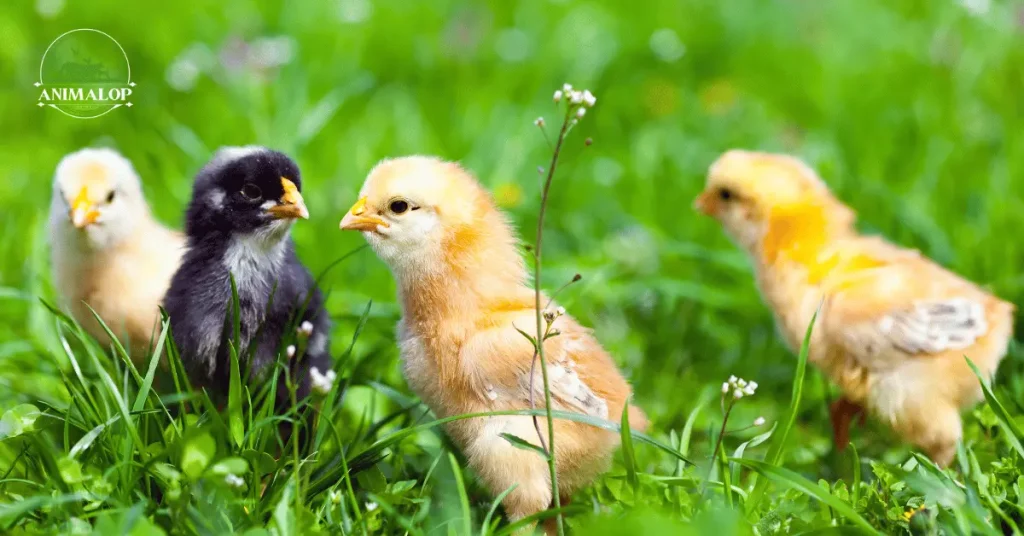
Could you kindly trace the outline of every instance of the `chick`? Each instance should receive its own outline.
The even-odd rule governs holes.
[[[341,229],[361,231],[381,259],[390,267],[396,280],[403,315],[396,331],[406,378],[412,389],[440,417],[477,412],[528,409],[532,384],[536,406],[543,407],[543,384],[539,365],[531,382],[532,343],[516,330],[535,331],[535,297],[517,247],[517,239],[509,223],[477,181],[457,164],[428,157],[413,156],[381,162],[369,175],[354,206],[340,223]],[[497,495],[516,485],[503,501],[506,514],[512,522],[548,508],[552,499],[547,463],[535,453],[516,448],[499,435],[507,432],[539,446],[538,434],[530,416],[497,416],[452,422],[445,428],[491,493]],[[553,327],[559,334],[544,343],[554,407],[605,419],[618,420],[631,393],[631,388],[592,334],[568,315],[555,315]],[[560,419],[555,424],[556,458],[560,498],[564,501],[606,469],[619,437],[616,433]],[[647,427],[642,411],[630,406],[630,425],[640,431]]]
[[[943,467],[951,462],[961,435],[960,410],[981,400],[980,386],[963,358],[966,354],[989,377],[993,376],[1012,336],[1013,307],[914,251],[897,247],[880,238],[861,235],[855,230],[855,213],[835,198],[812,169],[791,156],[733,150],[724,154],[710,168],[704,192],[696,199],[696,208],[718,220],[733,239],[752,256],[758,284],[790,347],[797,349],[816,309],[822,304],[810,344],[809,360],[823,370],[839,387],[844,395],[830,409],[837,449],[846,447],[850,422],[866,408]]]
[[[299,382],[299,397],[304,397],[311,390],[311,368],[329,370],[329,319],[314,280],[296,256],[289,232],[294,220],[309,218],[300,189],[299,167],[285,155],[260,146],[222,148],[197,175],[186,215],[187,250],[180,269],[175,273],[164,302],[176,346],[194,382],[218,392],[225,392],[229,377],[230,347],[234,334],[230,273],[235,278],[239,300],[240,341],[239,354],[253,377],[263,372],[273,363],[283,341],[293,334],[287,331],[308,321],[313,328],[303,358],[294,358],[290,371]]]
[[[62,304],[87,332],[104,344],[110,344],[109,338],[88,307],[93,309],[130,352],[141,360],[158,326],[160,302],[180,261],[184,246],[184,235],[166,228],[153,219],[142,192],[140,181],[130,162],[115,151],[108,149],[84,149],[65,156],[56,169],[49,218],[53,281]]]

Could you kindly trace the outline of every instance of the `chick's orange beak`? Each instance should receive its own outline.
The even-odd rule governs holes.
[[[69,216],[73,224],[76,228],[81,229],[95,222],[99,216],[99,212],[97,206],[90,201],[88,195],[88,191],[86,187],[82,187],[76,197],[72,202]]]
[[[370,231],[375,231],[378,226],[389,227],[390,225],[382,219],[369,213],[366,206],[368,199],[364,196],[357,201],[343,218],[340,223],[340,229],[345,230]]]
[[[702,213],[706,215],[713,216],[718,212],[718,199],[712,192],[704,191],[694,200],[694,208]]]
[[[309,213],[305,204],[302,196],[295,184],[290,180],[281,176],[281,180],[284,193],[279,200],[279,204],[270,207],[267,212],[278,219],[294,218],[309,219]]]

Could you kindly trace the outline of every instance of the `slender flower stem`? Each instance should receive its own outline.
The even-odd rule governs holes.
[[[534,396],[533,380],[535,376],[538,353],[537,347],[535,346],[533,355],[531,359],[530,376],[529,401],[531,410],[536,408]],[[539,420],[538,415],[533,415],[532,419],[541,447],[549,457],[551,455],[544,437]],[[541,342],[546,341],[550,333],[553,322],[546,327]]]
[[[714,449],[707,477],[702,484],[700,493],[700,497],[703,498],[708,482],[715,467],[715,465],[721,444],[726,433],[726,428],[729,416],[736,402],[731,400],[725,408],[722,425],[721,425]]]
[[[536,326],[535,357],[540,360],[543,381],[548,438],[546,449],[548,456],[548,461],[552,492],[552,504],[555,509],[560,509],[561,503],[557,478],[557,468],[555,450],[554,423],[548,374],[544,351],[543,312],[541,307],[542,295],[541,291],[542,283],[542,250],[543,226],[550,187],[555,173],[562,146],[569,129],[573,107],[568,105],[566,114],[555,146],[542,190],[541,202],[538,216],[536,238],[534,250],[534,278]],[[557,531],[560,536],[564,535],[564,523],[561,513],[556,515]],[[544,441],[535,416],[533,421],[538,428],[538,436]],[[533,390],[531,385],[531,401]]]

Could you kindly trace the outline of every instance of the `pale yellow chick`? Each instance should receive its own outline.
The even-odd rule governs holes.
[[[515,329],[535,333],[535,299],[512,227],[477,180],[455,163],[417,156],[384,161],[371,172],[360,193],[360,199],[341,222],[342,229],[361,231],[382,260],[388,264],[396,278],[403,317],[398,327],[398,340],[406,379],[419,397],[440,417],[479,412],[529,409],[533,344]],[[548,508],[552,502],[548,467],[539,454],[514,447],[499,434],[508,433],[539,445],[537,432],[530,416],[499,416],[456,421],[445,428],[483,482],[495,496],[514,485],[518,486],[503,500],[507,516],[514,521]],[[589,331],[566,314],[555,318],[553,328],[561,333],[544,343],[555,408],[618,422],[632,390],[612,360]],[[560,498],[564,501],[606,469],[618,441],[617,433],[561,419],[554,425]],[[534,399],[538,409],[545,405],[539,364],[533,381]],[[636,430],[646,429],[644,413],[630,406],[630,425]],[[547,422],[541,419],[545,442]]]
[[[139,178],[128,160],[111,149],[84,149],[68,155],[56,167],[49,219],[54,284],[62,304],[86,330],[105,345],[110,340],[86,305],[91,306],[126,347],[131,344],[133,358],[146,359],[144,353],[157,332],[160,303],[179,264],[184,247],[184,235],[166,228],[154,220],[142,192]]]
[[[949,465],[961,435],[960,410],[981,400],[980,385],[963,358],[966,354],[986,376],[993,377],[1012,335],[1013,306],[915,252],[857,232],[854,212],[834,197],[814,171],[791,156],[732,150],[720,157],[709,170],[706,188],[696,201],[697,209],[718,219],[731,237],[752,256],[760,288],[791,348],[797,349],[817,307],[823,305],[812,335],[809,358],[839,386],[844,396],[830,410],[838,449],[847,446],[849,424],[864,408],[893,427],[902,437],[924,450],[938,465]]]

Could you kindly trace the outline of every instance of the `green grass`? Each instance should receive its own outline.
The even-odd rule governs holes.
[[[552,189],[545,230],[545,282],[585,277],[559,297],[568,310],[594,331],[631,380],[652,424],[648,439],[633,436],[610,472],[564,507],[568,528],[579,533],[846,534],[865,524],[884,534],[906,533],[905,511],[927,506],[912,522],[919,534],[1000,534],[1024,526],[1021,431],[1024,421],[1024,367],[1016,345],[1003,364],[984,405],[965,413],[965,441],[952,468],[941,472],[874,423],[854,430],[855,447],[839,455],[831,448],[827,409],[835,389],[812,367],[797,375],[798,358],[783,347],[744,260],[713,222],[689,210],[711,160],[732,146],[784,151],[806,158],[859,214],[862,228],[911,246],[1019,304],[1024,296],[1024,242],[1013,235],[1024,223],[1024,32],[1021,1],[993,2],[988,13],[975,16],[957,2],[842,0],[828,2],[725,0],[455,2],[207,0],[160,8],[120,1],[69,2],[52,18],[40,16],[35,0],[13,0],[0,5],[0,200],[0,532],[264,533],[435,534],[507,534],[508,525],[400,376],[393,330],[398,314],[391,275],[366,248],[326,272],[338,385],[320,404],[310,445],[283,443],[276,418],[265,403],[266,389],[238,386],[223,411],[153,368],[133,370],[120,349],[101,348],[53,312],[45,223],[53,169],[63,154],[87,145],[113,145],[135,163],[158,218],[179,227],[193,174],[218,145],[261,143],[289,152],[301,164],[311,219],[295,227],[299,255],[316,274],[363,242],[336,228],[370,168],[382,157],[424,152],[462,161],[493,191],[528,240],[537,219],[541,184],[535,168],[546,165],[551,151],[532,123],[536,116],[557,117],[550,94],[565,81],[593,90],[599,101],[570,139]],[[76,120],[35,107],[39,58],[55,36],[79,26],[103,29],[125,47],[138,85],[134,106],[94,120]],[[726,435],[714,469],[711,454],[721,422],[717,390],[730,373],[760,382],[759,390],[731,411],[730,430],[764,415],[767,426]],[[226,67],[221,50],[274,35],[290,37],[293,57],[280,68]],[[191,88],[169,74],[187,56],[202,70]],[[229,485],[227,474],[243,478],[243,487]]]

